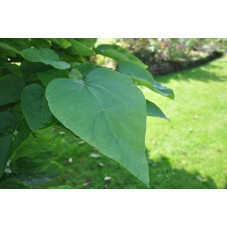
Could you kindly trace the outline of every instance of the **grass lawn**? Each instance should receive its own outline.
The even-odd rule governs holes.
[[[160,82],[174,90],[176,97],[174,101],[163,97],[152,92],[145,88],[143,90],[146,97],[160,106],[161,108],[172,121],[148,117],[146,139],[146,149],[149,165],[151,188],[227,188],[227,57],[223,57],[203,66],[155,78]],[[57,179],[39,186],[39,188],[43,188],[54,187],[58,185],[68,185],[73,188],[147,188],[146,186],[129,173],[121,166],[103,155],[89,145],[78,139],[62,132],[56,129],[47,129],[36,135],[38,140],[40,140],[39,146],[44,146],[53,152],[54,160],[60,162],[63,167],[62,173]],[[108,181],[103,180],[105,176],[110,176],[112,180]],[[40,141],[44,138],[43,142]]]

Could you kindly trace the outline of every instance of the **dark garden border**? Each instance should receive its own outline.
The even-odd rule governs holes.
[[[194,60],[190,60],[186,59],[182,61],[172,61],[161,63],[152,63],[150,67],[147,69],[155,76],[161,76],[171,73],[183,70],[192,68],[203,64],[220,57],[223,56],[223,53],[215,50],[215,51],[210,52],[208,56],[206,57]]]

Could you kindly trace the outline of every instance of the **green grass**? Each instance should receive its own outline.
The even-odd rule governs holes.
[[[149,165],[151,188],[227,188],[227,80],[227,57],[223,57],[203,66],[155,78],[160,82],[174,90],[176,97],[174,101],[170,100],[152,92],[145,88],[143,90],[146,97],[161,107],[161,108],[172,121],[148,117],[146,139],[146,149]],[[43,132],[38,134],[37,139],[52,151],[54,156],[54,160],[60,162],[63,167],[62,173],[57,179],[39,186],[39,188],[44,188],[53,187],[59,185],[69,185],[74,188],[147,188],[142,183],[115,162],[104,156],[89,145],[67,134],[59,135],[60,131],[47,129]],[[90,157],[90,153],[96,153],[100,155],[99,159]],[[108,182],[104,181],[104,176],[110,176],[112,179]],[[104,163],[105,167],[100,167],[97,163]],[[73,162],[68,162],[71,157]],[[44,137],[44,142],[40,141]],[[86,186],[85,182],[90,182]]]

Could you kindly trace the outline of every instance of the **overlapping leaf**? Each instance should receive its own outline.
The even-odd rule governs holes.
[[[88,47],[93,47],[97,40],[97,38],[77,38],[75,39]]]
[[[74,67],[79,70],[84,78],[88,75],[87,74],[95,69],[101,68],[101,66],[94,64],[87,63],[84,63],[80,64]]]
[[[38,130],[49,126],[55,123],[55,119],[50,111],[47,101],[44,94],[44,89],[40,86],[36,84],[30,84],[23,89],[21,96],[21,104],[23,113],[27,123],[32,130]]]
[[[23,57],[27,60],[33,62],[40,62],[49,65],[53,66],[54,68],[61,69],[65,69],[70,67],[71,66],[67,63],[59,60],[59,56],[52,50],[47,48],[39,48],[41,49],[33,48],[28,48],[21,51]]]
[[[25,120],[20,120],[18,123],[16,128],[13,134],[13,135],[9,150],[10,154],[10,156],[21,147],[26,140],[27,140],[31,133],[31,131]]]
[[[146,65],[139,59],[124,49],[119,46],[115,45],[99,45],[96,49],[95,47],[95,52],[98,54],[109,57],[119,62],[126,61],[132,62],[142,67],[143,68],[147,68],[147,65]]]
[[[143,85],[156,92],[160,94],[169,98],[174,99],[174,94],[173,90],[162,85],[156,81],[154,79],[152,75],[145,69],[131,62],[120,62],[119,65],[119,71],[130,76],[133,80],[137,82],[141,85]]]
[[[50,70],[42,72],[37,73],[37,77],[38,77],[45,87],[46,87],[49,82],[54,79],[59,78],[67,78],[68,76],[68,72],[65,70],[61,70],[54,69]]]
[[[71,47],[68,48],[69,52],[70,53],[74,55],[90,56],[94,55],[93,54],[93,51],[87,46],[80,42],[74,39],[70,39],[72,38],[66,40],[69,41],[71,43]]]
[[[20,156],[18,159],[12,161],[10,165],[11,170],[12,172],[11,177],[16,178],[20,180],[27,186],[34,186],[39,184],[53,179],[57,177],[60,173],[61,169],[60,165],[50,160],[50,155],[47,151],[43,150],[41,151],[34,151],[34,152],[27,155]]]
[[[12,46],[4,42],[0,41],[0,48],[1,48],[8,51],[12,52],[16,54],[21,55],[21,52]]]
[[[72,44],[64,38],[49,38],[49,40],[50,40],[54,43],[60,46],[61,48],[65,49],[71,46]]]
[[[8,74],[10,75],[3,76],[0,80],[0,106],[7,104],[16,102],[20,100],[20,95],[23,88],[25,84],[24,80],[22,78],[15,74]]]
[[[45,146],[40,139],[32,138],[30,136],[30,140],[23,144],[21,148],[16,151],[11,159],[10,165],[11,173],[8,177],[12,178],[16,178],[23,182],[26,186],[33,186],[41,183],[47,181],[51,180],[57,177],[61,170],[61,166],[51,160],[52,154]]]
[[[169,120],[159,107],[152,102],[151,102],[148,100],[146,100],[147,111],[147,115],[150,116],[157,117]]]
[[[29,136],[31,132],[31,131],[28,126],[24,120],[20,120],[15,116],[11,113],[7,111],[3,111],[5,112],[0,112],[0,176],[3,174],[6,167],[6,165],[9,159],[18,148],[26,141]]]
[[[3,111],[5,112],[0,112],[0,178],[4,172],[7,162],[10,156],[9,148],[10,148],[11,141],[13,137],[13,133],[17,125],[17,121],[18,122],[15,116],[9,112],[7,111]]]
[[[5,179],[1,181],[0,182],[0,189],[28,189],[31,187],[26,186],[23,182],[16,178],[10,178],[10,177]]]

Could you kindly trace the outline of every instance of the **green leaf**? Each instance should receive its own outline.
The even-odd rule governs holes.
[[[18,76],[15,74],[8,74],[10,75],[3,76],[0,80],[0,106],[16,102],[20,100],[20,95],[23,88],[25,84],[23,79]]]
[[[143,182],[148,185],[149,183],[148,165],[145,155],[145,141],[146,119],[146,101],[142,93],[138,88],[134,86],[130,78],[106,68],[92,70],[87,76],[84,82],[73,79],[56,79],[51,81],[48,85],[46,91],[46,95],[51,111],[60,122],[81,138],[95,147],[105,155],[115,160],[125,167],[130,172]]]
[[[7,111],[3,111],[5,112],[0,112],[0,177],[1,177],[5,170],[7,162],[10,157],[10,153],[9,150],[11,142],[13,135],[13,133],[15,129],[17,124],[17,120],[14,115]]]
[[[32,38],[31,41],[31,46],[35,47],[36,48],[50,48],[51,44],[51,42],[44,38]]]
[[[11,175],[11,177],[16,178],[22,181],[25,185],[30,186],[34,186],[40,184],[44,182],[49,181],[57,177],[59,174],[61,170],[61,168],[59,164],[54,162],[49,162],[49,164],[42,166],[40,168],[32,169],[31,169],[28,167],[33,165],[35,160],[30,160],[29,166],[27,166],[28,162],[24,163],[24,171],[14,172]],[[26,158],[25,156],[25,158],[24,161]]]
[[[26,186],[23,182],[15,178],[6,178],[5,180],[0,182],[0,189],[28,189],[31,187]]]
[[[141,85],[143,85],[156,92],[157,93],[158,93],[169,98],[174,99],[174,94],[173,90],[162,85],[156,81],[154,79],[152,75],[145,69],[131,62],[120,62],[119,65],[119,71],[130,76],[133,80],[137,82]]]
[[[54,79],[59,78],[67,78],[68,76],[68,71],[64,70],[61,70],[54,69],[46,71],[38,73],[37,72],[37,77],[38,77],[45,87],[46,87],[49,82]]]
[[[84,78],[88,75],[87,74],[95,69],[102,68],[101,66],[93,64],[85,63],[81,63],[83,64],[80,64],[74,67],[79,70]]]
[[[40,62],[49,65],[53,66],[55,68],[59,69],[63,69],[70,68],[70,64],[67,63],[59,60],[59,56],[52,50],[47,48],[42,48],[38,49],[34,48],[28,48],[21,51],[22,54],[25,59],[32,62]]]
[[[69,77],[72,78],[74,78],[78,80],[82,80],[83,77],[81,73],[78,69],[74,68],[74,70],[73,68],[69,74]]]
[[[19,55],[21,55],[21,52],[15,48],[4,42],[0,41],[0,48],[4,49],[8,51],[11,51]]]
[[[61,47],[61,48],[65,49],[71,46],[72,44],[64,38],[49,38],[49,40],[50,40],[54,43]]]
[[[124,49],[119,46],[115,45],[99,45],[95,50],[96,53],[101,55],[109,57],[119,62],[124,61],[129,61],[134,63],[144,68],[147,68],[147,65],[146,65],[139,59]]]
[[[21,103],[22,109],[25,119],[29,126],[32,130],[37,130],[48,127],[54,123],[55,123],[55,119],[50,111],[47,101],[44,94],[45,93],[44,89],[40,86],[36,84],[32,84],[27,86],[23,89],[21,96]]]
[[[39,72],[47,71],[49,68],[49,70],[53,68],[52,67],[39,62],[32,62],[25,60],[21,62],[20,69],[22,73],[23,73],[25,78],[28,77],[32,77],[30,76]]]
[[[47,167],[45,166],[50,164],[50,151],[49,153],[46,149],[42,149],[40,150],[35,150],[31,153],[25,155],[21,155],[18,159],[12,160],[11,164],[10,162],[10,167],[13,173],[17,172],[18,173],[25,173],[29,171],[30,172],[37,172],[41,171]]]
[[[93,56],[93,51],[85,45],[82,43],[74,39],[70,38],[66,39],[73,45],[66,50],[69,50],[70,54],[76,55],[89,56]]]
[[[18,149],[22,146],[25,141],[27,140],[31,133],[31,131],[25,120],[23,120],[18,123],[18,124],[15,131],[14,132],[11,143],[9,150],[10,154],[10,156]]]
[[[46,149],[45,145],[42,140],[30,137],[30,138],[14,155],[11,160],[10,165],[11,172],[10,177],[16,178],[20,180],[28,186],[33,186],[41,183],[47,181],[51,180],[57,177],[60,173],[61,169],[60,165],[52,161],[51,162],[52,153]]]
[[[31,43],[30,39],[26,38],[1,38],[0,41],[4,42],[4,43],[9,45],[9,46],[14,48],[14,50],[15,48],[17,53],[18,49],[20,53],[20,50],[28,48],[31,44]],[[13,49],[12,51],[14,51]],[[19,52],[18,54],[20,54]]]
[[[20,67],[18,65],[7,62],[0,58],[0,76],[5,75],[12,73],[18,72],[20,69]]]
[[[60,185],[58,186],[50,187],[47,189],[73,189],[73,187],[69,185]]]
[[[159,107],[152,102],[151,102],[148,100],[146,100],[147,111],[147,115],[150,116],[157,117],[169,120]]]
[[[76,38],[75,40],[79,41],[80,42],[88,47],[93,47],[97,40],[97,38]]]

